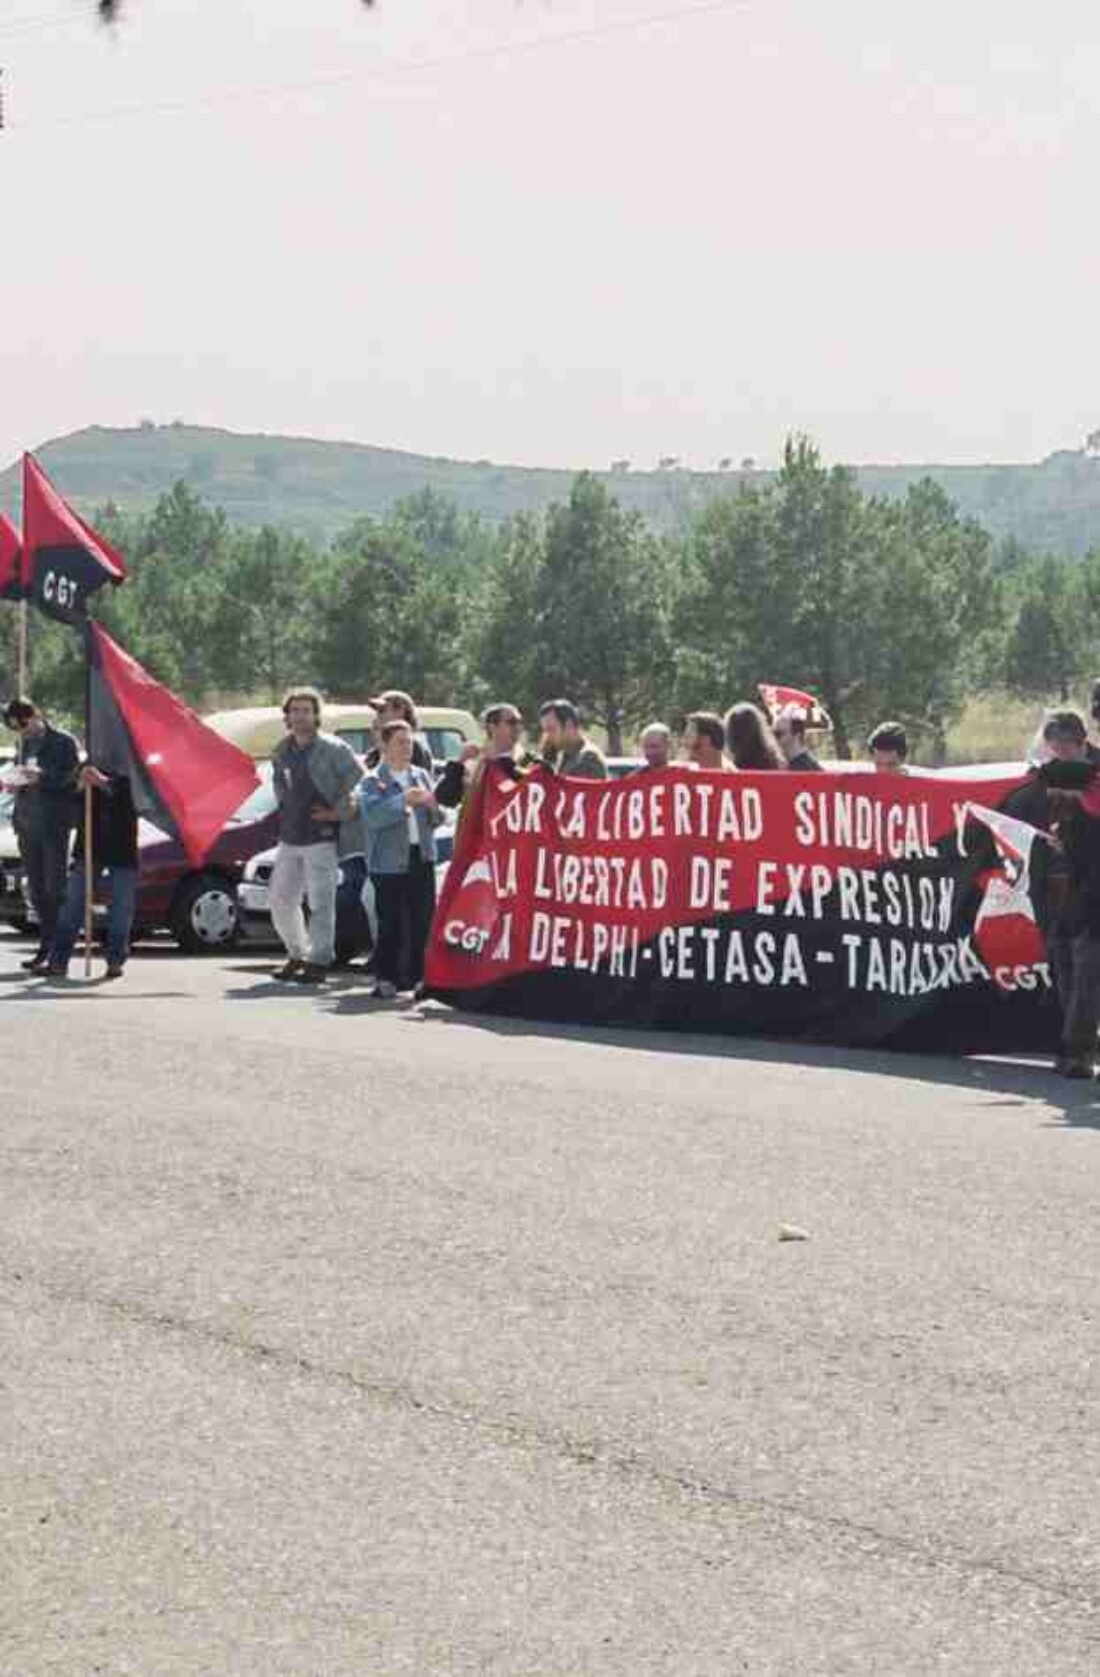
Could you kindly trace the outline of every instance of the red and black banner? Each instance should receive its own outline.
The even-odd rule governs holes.
[[[88,598],[106,584],[121,584],[127,577],[127,567],[121,555],[89,526],[62,498],[32,455],[24,454],[23,491],[23,584],[25,595],[47,616],[71,624],[86,618]]]
[[[164,831],[180,838],[193,865],[199,867],[231,817],[259,783],[252,759],[209,727],[164,686],[154,681],[96,622],[87,625],[89,672],[88,750],[90,761],[103,772],[128,776],[137,812]]]
[[[19,600],[25,596],[25,585],[22,558],[22,545],[17,531],[5,514],[0,511],[0,600]]]
[[[1051,979],[1030,895],[1030,869],[1046,846],[1034,829],[1010,823],[1012,843],[995,836],[988,818],[1021,781],[975,771],[878,777],[864,772],[710,774],[679,768],[640,773],[615,783],[562,779],[541,770],[514,778],[496,769],[482,777],[464,819],[433,927],[426,978],[433,993],[465,1008],[577,1021],[792,1036],[818,1041],[975,1047],[1003,1040],[1044,1042],[1054,1028]]]

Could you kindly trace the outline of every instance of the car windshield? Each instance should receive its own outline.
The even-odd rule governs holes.
[[[271,763],[257,764],[257,771],[261,778],[261,783],[240,806],[232,818],[234,824],[243,824],[257,822],[273,812],[276,807],[276,800],[271,781]]]

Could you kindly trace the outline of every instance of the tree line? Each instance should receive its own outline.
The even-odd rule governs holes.
[[[96,601],[98,613],[127,650],[196,707],[276,700],[291,681],[314,680],[331,699],[361,699],[381,685],[403,687],[425,701],[475,707],[495,697],[513,699],[530,716],[542,698],[568,693],[618,753],[645,723],[754,696],[758,681],[784,682],[813,690],[833,716],[836,755],[847,757],[874,723],[888,716],[904,721],[923,757],[942,761],[950,728],[970,695],[995,689],[1034,698],[1067,698],[1100,667],[1100,551],[1081,559],[1031,555],[1011,541],[998,545],[929,479],[896,501],[865,496],[849,468],[825,465],[812,441],[790,438],[777,480],[716,496],[677,536],[659,535],[590,474],[577,476],[567,502],[493,526],[428,489],[400,503],[387,519],[361,518],[323,548],[284,528],[240,529],[181,481],[148,514],[124,515],[108,504],[94,520],[131,564],[129,583]],[[35,698],[78,718],[82,691],[81,645],[73,631],[35,620],[30,651]],[[14,670],[14,609],[0,613],[3,648]]]

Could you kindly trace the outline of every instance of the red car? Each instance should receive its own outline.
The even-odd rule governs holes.
[[[277,842],[277,816],[275,799],[267,769],[262,783],[239,808],[209,852],[201,868],[194,868],[181,843],[143,821],[139,828],[139,880],[133,936],[134,940],[167,929],[184,951],[197,952],[222,948],[239,938],[243,925],[236,892],[246,863],[259,852],[267,850]],[[0,914],[21,930],[29,930],[36,924],[21,864],[4,864],[11,885],[0,907]]]
[[[162,929],[168,929],[183,950],[196,952],[223,947],[235,941],[243,928],[236,892],[245,865],[253,856],[277,843],[276,799],[267,777],[235,814],[211,849],[200,869],[194,869],[181,843],[143,822],[139,831],[139,875],[134,938]]]

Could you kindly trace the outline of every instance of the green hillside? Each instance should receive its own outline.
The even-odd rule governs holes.
[[[493,522],[568,497],[573,470],[537,469],[424,456],[356,444],[230,432],[181,424],[147,425],[132,429],[89,428],[42,445],[37,452],[59,487],[85,512],[111,499],[123,510],[144,510],[181,477],[242,525],[281,524],[315,538],[326,538],[362,514],[385,515],[398,500],[428,486]],[[896,497],[924,475],[937,481],[964,512],[978,518],[995,536],[1012,536],[1031,548],[1078,553],[1100,544],[1100,459],[1067,450],[1036,464],[944,466],[860,466],[860,485],[866,493]],[[672,470],[607,472],[606,476],[622,503],[666,529],[680,525],[715,493],[733,488],[744,474]],[[18,505],[18,468],[14,464],[0,475],[0,506],[13,513]]]

